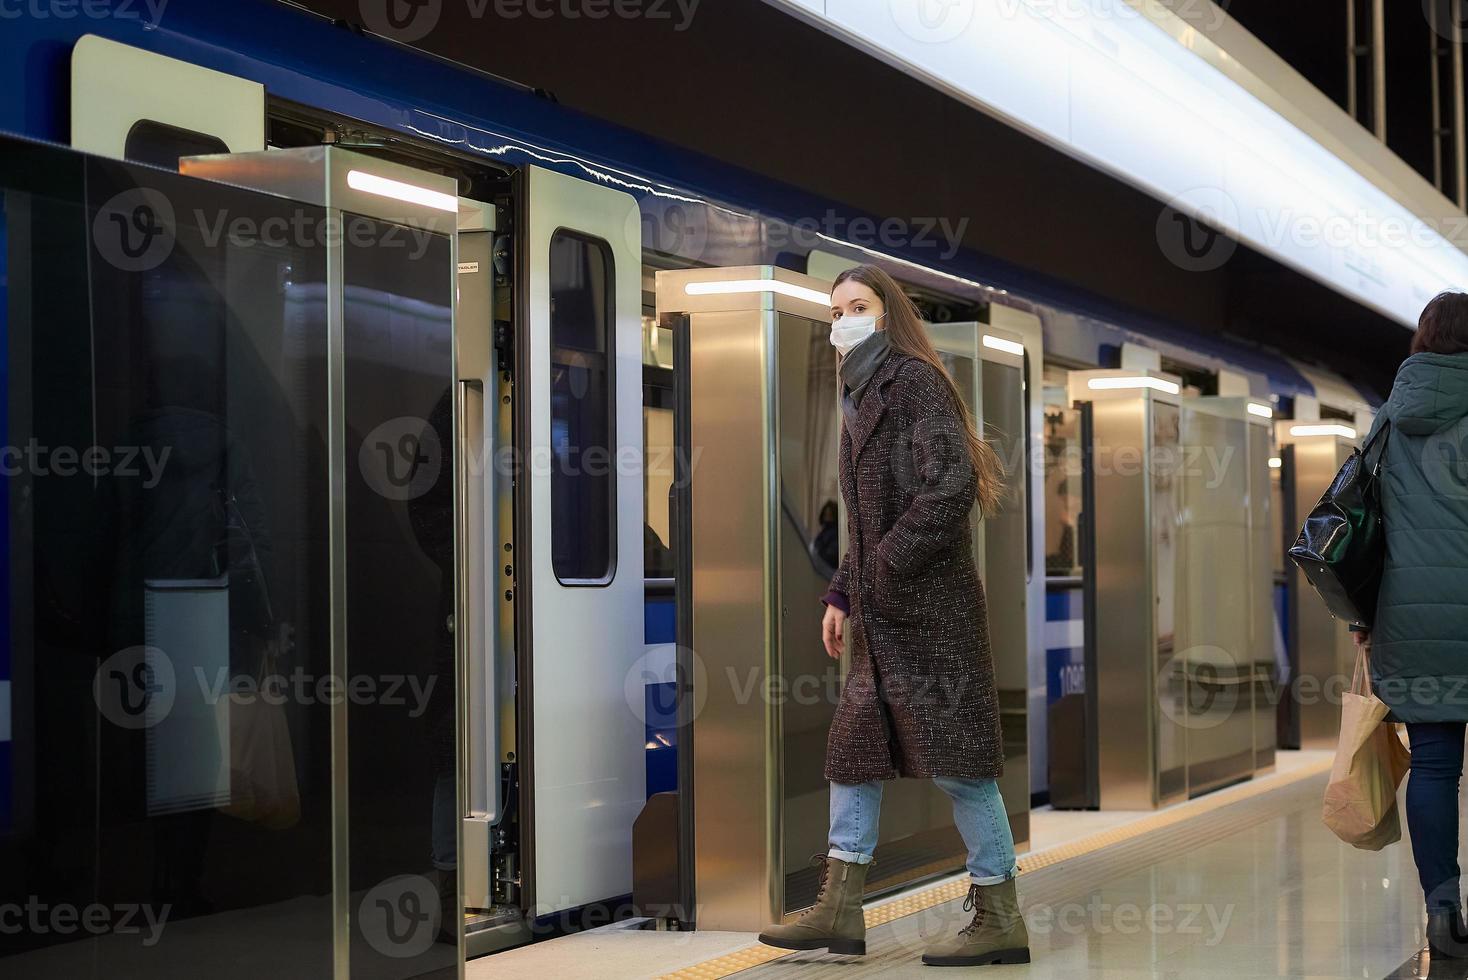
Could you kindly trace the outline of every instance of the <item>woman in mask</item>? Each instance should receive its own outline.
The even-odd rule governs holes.
[[[864,954],[863,889],[874,855],[884,780],[931,777],[952,798],[954,819],[968,850],[970,923],[926,952],[924,963],[955,966],[1029,962],[1028,938],[1016,898],[1014,843],[996,780],[1002,773],[1003,755],[984,594],[972,553],[971,511],[994,514],[1002,498],[1002,468],[996,452],[982,440],[912,303],[885,271],[862,265],[838,276],[832,294],[832,342],[839,352],[843,418],[839,454],[840,485],[848,516],[848,549],[824,599],[823,643],[830,658],[850,654],[848,674],[828,737],[825,774],[830,783],[829,853],[821,857],[821,885],[815,905],[796,922],[766,928],[759,940],[780,948]]]

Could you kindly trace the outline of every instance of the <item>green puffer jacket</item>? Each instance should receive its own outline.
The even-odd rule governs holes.
[[[1406,722],[1468,721],[1468,354],[1419,353],[1408,358],[1399,369],[1391,395],[1373,425],[1371,436],[1391,422],[1382,470],[1382,502],[1386,535],[1386,565],[1372,632],[1372,673],[1375,691],[1392,709],[1391,720]]]

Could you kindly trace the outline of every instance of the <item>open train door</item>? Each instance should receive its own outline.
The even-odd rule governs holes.
[[[637,705],[628,704],[626,680],[643,653],[643,443],[641,409],[641,229],[638,205],[631,195],[546,169],[529,167],[525,178],[518,266],[518,380],[515,442],[518,458],[516,542],[502,569],[515,583],[517,642],[522,904],[530,915],[544,916],[632,893],[632,827],[646,797],[644,729]]]

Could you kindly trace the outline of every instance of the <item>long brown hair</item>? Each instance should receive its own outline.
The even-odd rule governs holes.
[[[932,367],[943,380],[965,431],[967,447],[977,478],[977,500],[982,514],[988,516],[997,512],[1004,496],[1003,464],[998,454],[980,435],[973,416],[963,401],[956,384],[941,360],[929,337],[917,308],[892,277],[878,266],[867,264],[847,269],[837,276],[832,289],[847,281],[853,281],[866,286],[880,299],[885,310],[884,327],[892,349],[920,360]]]
[[[1453,289],[1441,293],[1428,303],[1421,315],[1411,348],[1411,354],[1426,352],[1445,354],[1463,353],[1468,350],[1468,294]]]

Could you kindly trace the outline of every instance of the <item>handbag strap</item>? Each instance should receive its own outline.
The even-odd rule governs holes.
[[[1370,437],[1362,448],[1365,468],[1367,472],[1374,476],[1378,471],[1388,443],[1391,426],[1391,422],[1389,418],[1383,420],[1381,427],[1374,433]]]

